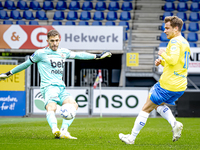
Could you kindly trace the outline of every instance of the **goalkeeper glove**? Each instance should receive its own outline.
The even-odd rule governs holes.
[[[113,55],[109,52],[108,51],[104,51],[104,52],[100,54],[96,54],[96,60],[100,59],[104,59],[106,57],[111,57]]]
[[[13,75],[11,71],[8,71],[10,72],[0,74],[0,80],[3,79],[4,80],[12,75]]]

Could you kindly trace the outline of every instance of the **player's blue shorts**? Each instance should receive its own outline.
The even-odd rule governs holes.
[[[72,95],[66,91],[65,86],[50,85],[45,87],[41,89],[40,88],[41,94],[42,94],[44,99],[45,99],[45,107],[46,109],[46,105],[51,102],[54,102],[61,106],[62,106],[63,101],[70,96]]]
[[[163,103],[163,102],[168,104],[175,105],[175,101],[184,94],[184,91],[176,92],[171,91],[164,89],[161,87],[160,88],[160,83],[158,82],[150,89],[149,96],[150,100],[157,105],[159,105]]]

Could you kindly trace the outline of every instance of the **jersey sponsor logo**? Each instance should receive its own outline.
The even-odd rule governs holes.
[[[170,49],[172,51],[174,51],[178,48],[176,46],[172,46]]]
[[[171,43],[173,44],[178,42],[177,41],[176,39],[172,39]]]
[[[59,61],[56,61],[58,62],[51,60],[53,59],[50,59],[51,65],[53,68],[59,67],[57,68],[64,68],[65,62],[63,60]]]
[[[63,70],[51,70],[51,74],[63,74]]]
[[[179,72],[174,71],[174,75],[178,76],[179,77],[186,78],[186,76],[178,73]]]

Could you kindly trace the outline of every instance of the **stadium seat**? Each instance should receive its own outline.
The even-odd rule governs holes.
[[[181,32],[186,31],[186,24],[184,22],[182,27]]]
[[[5,20],[4,19],[3,24],[12,24],[14,23],[10,20]]]
[[[167,42],[163,42],[159,44],[159,47],[167,47],[168,43]]]
[[[14,1],[6,0],[8,1],[5,1],[4,7],[9,10],[15,10],[16,9]]]
[[[179,2],[181,3],[178,3],[177,7],[177,11],[182,12],[184,12],[188,10],[188,6],[187,3],[183,2]]]
[[[18,1],[17,5],[17,9],[18,8],[21,10],[28,10],[29,8],[26,1]]]
[[[66,10],[67,8],[67,3],[64,1],[58,1],[56,5],[56,10]]]
[[[121,23],[120,21],[118,25],[121,26],[126,26],[126,30],[129,30],[129,23],[125,21],[121,21]]]
[[[128,35],[126,31],[124,35],[123,34],[123,39],[124,41],[128,40]]]
[[[1,1],[0,2],[0,10],[4,9],[4,8]]]
[[[78,25],[89,25],[89,23],[85,21],[80,21]]]
[[[29,21],[29,25],[39,25],[38,21]]]
[[[31,1],[30,4],[30,8],[34,10],[41,10],[41,7],[38,1]]]
[[[100,1],[107,1],[105,0],[97,0]]]
[[[104,20],[104,13],[100,11],[95,11],[94,13],[93,20],[99,21]]]
[[[164,0],[167,2],[173,2],[177,0],[175,0]]]
[[[165,30],[165,23],[163,22],[160,29],[163,31]]]
[[[16,24],[21,25],[26,25],[26,22],[22,20],[18,20],[17,22],[16,20]]]
[[[84,1],[82,6],[82,10],[89,11],[93,9],[93,5],[92,2],[88,1]]]
[[[109,11],[107,14],[106,20],[110,21],[114,21],[118,19],[117,14],[117,13],[113,11]]]
[[[23,12],[23,18],[27,20],[34,20],[35,19],[33,15],[32,11],[27,10]]]
[[[179,0],[179,2],[187,2],[189,0]]]
[[[10,15],[10,19],[11,18],[15,20],[21,20],[22,18],[20,12],[21,11],[16,10],[12,10]]]
[[[134,1],[132,0],[122,0],[125,1]]]
[[[7,12],[8,11],[2,10],[0,10],[0,19],[5,19],[3,20],[8,19],[9,19]]]
[[[172,2],[166,2],[163,8],[165,12],[166,11],[170,11],[170,12],[175,10],[175,4]]]
[[[115,26],[115,22],[111,21],[108,21],[104,24],[107,26]]]
[[[162,19],[163,19],[164,21],[165,17],[169,16],[173,16],[173,13],[171,12],[164,12],[163,15]]]
[[[119,3],[114,1],[112,1],[109,3],[108,10],[111,11],[118,11],[119,9]]]
[[[124,11],[129,11],[133,10],[133,7],[131,2],[123,2],[122,5],[121,10]]]
[[[75,25],[77,24],[73,21],[68,21],[64,24],[67,25]]]
[[[185,38],[185,35],[182,31],[181,35]]]
[[[97,26],[102,25],[102,22],[98,21],[95,21],[91,24],[95,26],[96,25]]]
[[[43,4],[43,9],[46,10],[53,10],[54,8],[53,2],[51,1],[44,1]]]
[[[195,12],[196,12],[200,11],[200,4],[197,2],[193,2],[192,4],[191,2],[190,11]]]
[[[103,11],[106,10],[106,3],[101,1],[100,1],[98,2],[97,2],[95,6],[95,10],[99,11]]]
[[[67,15],[66,19],[69,20],[77,20],[78,19],[78,15],[77,12],[73,11],[69,11],[67,14]]]
[[[52,25],[62,25],[62,22],[58,21],[54,21],[53,20]]]
[[[188,31],[193,32],[195,32],[199,31],[199,24],[195,22],[190,22],[189,24]]]
[[[193,2],[200,2],[200,0],[190,0]]]
[[[198,40],[198,34],[194,32],[190,32],[190,34],[189,32],[187,38],[188,42],[197,42]]]
[[[55,11],[53,19],[56,20],[61,20],[65,19],[64,12],[62,11]]]
[[[200,21],[200,16],[198,12],[191,12],[189,16],[189,21],[195,22]]]
[[[46,18],[46,13],[44,11],[40,10],[41,11],[37,11],[36,14],[36,18],[40,20],[48,20],[47,16]]]
[[[167,39],[167,37],[165,33],[161,33],[160,40],[160,41],[165,42],[167,42],[171,40]]]
[[[80,15],[80,18],[78,19],[83,20],[90,20],[91,19],[91,15],[89,11],[82,11]]]
[[[197,47],[197,45],[198,44],[194,43],[189,42],[190,47]]]
[[[80,5],[79,2],[75,1],[71,1],[69,5],[69,10],[79,10],[80,9]]]
[[[124,11],[120,13],[120,18],[119,19],[123,21],[126,21],[131,20],[131,16],[130,12],[126,11]]]
[[[188,20],[187,19],[187,14],[184,12],[179,12],[175,15],[180,18],[184,21]]]

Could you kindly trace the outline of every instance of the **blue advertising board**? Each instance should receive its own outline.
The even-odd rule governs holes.
[[[0,116],[24,116],[26,113],[26,92],[24,91],[0,91]]]

